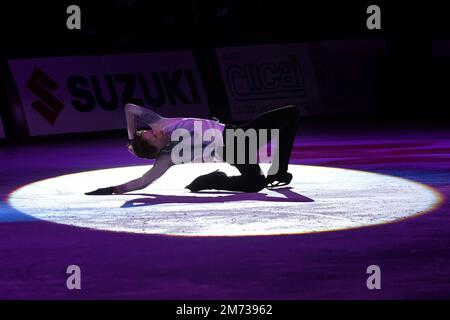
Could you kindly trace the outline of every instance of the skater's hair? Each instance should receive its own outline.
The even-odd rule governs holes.
[[[158,148],[148,143],[146,140],[142,139],[142,134],[144,131],[140,130],[142,131],[137,131],[133,139],[128,145],[128,149],[130,152],[138,157],[142,158],[151,159],[155,159],[158,154]]]

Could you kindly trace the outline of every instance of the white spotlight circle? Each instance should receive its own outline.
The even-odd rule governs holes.
[[[91,171],[65,175],[40,181],[22,187],[11,194],[8,201],[16,209],[35,218],[57,223],[102,230],[183,236],[236,236],[293,234],[328,231],[360,227],[391,222],[429,211],[440,202],[439,194],[423,184],[397,177],[361,171],[315,166],[290,165],[289,170],[294,176],[289,189],[269,190],[265,189],[258,193],[230,193],[210,190],[204,193],[192,193],[183,188],[198,176],[219,169],[230,175],[239,174],[235,168],[225,163],[194,164],[175,165],[161,178],[145,189],[127,194],[106,196],[87,196],[83,193],[97,188],[119,184],[140,176],[148,170],[151,166],[135,166]],[[262,164],[262,168],[267,172],[269,164]]]

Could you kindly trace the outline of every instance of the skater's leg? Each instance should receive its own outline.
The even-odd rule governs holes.
[[[241,175],[235,176],[227,176],[224,172],[217,171],[198,177],[186,187],[192,191],[197,191],[211,189],[234,191],[253,192],[257,192],[261,190],[274,179],[278,181],[285,180],[289,183],[292,176],[287,173],[287,169],[298,124],[299,115],[296,106],[289,106],[270,111],[260,115],[251,121],[241,126],[237,126],[236,129],[243,129],[241,130],[255,129],[258,134],[258,129],[279,129],[279,142],[275,151],[279,155],[276,163],[273,163],[269,171],[270,178],[267,182],[258,163],[252,164],[248,163],[249,155],[245,155],[246,160],[246,164],[237,164],[236,157],[237,149],[234,149],[234,159],[225,159],[240,171]],[[247,140],[246,153],[249,150]],[[227,153],[222,150],[222,157]]]
[[[237,127],[245,130],[250,128],[257,129],[279,129],[283,128],[288,125],[287,122],[293,121],[298,122],[299,118],[299,113],[297,107],[291,105],[289,106],[283,107],[268,111],[259,115],[253,119],[246,123]]]
[[[268,175],[277,175],[280,177],[286,174],[298,125],[299,115],[297,108],[294,106],[288,106],[265,112],[249,122],[239,127],[244,130],[253,128],[254,129],[279,129],[279,138],[278,144],[273,153],[279,157],[274,157],[272,165],[269,170]]]
[[[230,176],[229,179],[230,187],[237,191],[252,192],[258,192],[265,188],[266,184],[265,177],[259,165],[260,164],[233,164],[239,171],[241,175],[234,176]]]
[[[287,171],[297,130],[298,124],[298,120],[294,118],[293,120],[286,120],[286,126],[280,129],[279,136],[278,146],[275,150],[275,154],[278,154],[278,160],[275,156],[273,162],[268,172],[268,176],[273,175],[284,175]]]
[[[258,164],[245,165],[244,164],[235,165],[242,175],[232,176],[228,176],[224,173],[220,171],[216,171],[205,175],[200,176],[193,180],[186,188],[192,191],[196,191],[212,189],[232,191],[251,192],[257,192],[263,189],[266,185],[265,178]]]

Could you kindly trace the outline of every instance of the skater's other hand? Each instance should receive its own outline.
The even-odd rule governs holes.
[[[112,195],[114,192],[113,187],[107,187],[105,188],[100,188],[96,190],[90,192],[86,192],[85,195]]]

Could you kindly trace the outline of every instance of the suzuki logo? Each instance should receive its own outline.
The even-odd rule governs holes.
[[[39,68],[35,67],[31,76],[27,83],[26,82],[26,87],[37,96],[41,100],[37,100],[32,103],[33,110],[34,109],[51,124],[54,124],[59,114],[64,107],[63,103],[50,93],[52,91],[56,91],[59,87],[59,85]]]

